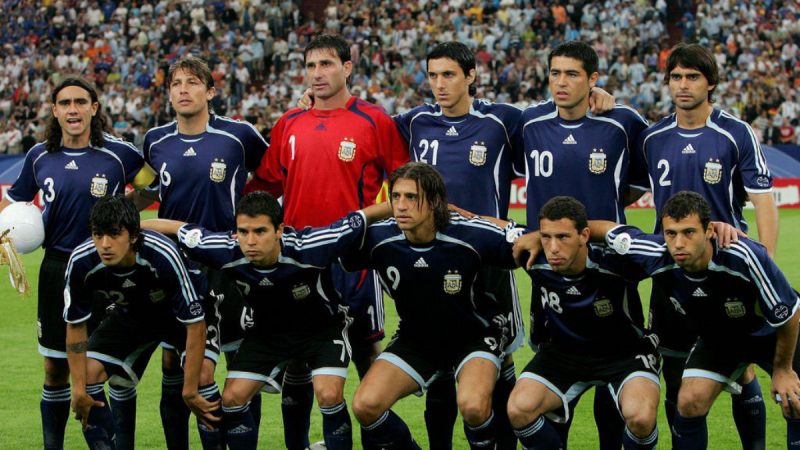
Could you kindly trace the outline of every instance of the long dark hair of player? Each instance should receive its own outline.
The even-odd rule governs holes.
[[[132,241],[134,250],[138,250],[142,244],[139,212],[134,203],[123,195],[115,195],[100,198],[93,207],[90,214],[89,223],[90,232],[93,236],[95,234],[108,235],[117,235],[123,229],[127,230]]]
[[[661,215],[662,218],[669,217],[677,222],[693,214],[697,214],[704,230],[708,229],[711,219],[711,213],[709,204],[703,196],[695,192],[689,191],[680,191],[669,198],[662,208]]]
[[[98,103],[98,95],[96,89],[89,81],[82,77],[74,75],[70,75],[65,77],[51,92],[51,102],[54,106],[59,92],[65,88],[71,86],[76,86],[88,92],[92,103]],[[93,147],[101,147],[105,144],[104,132],[110,132],[110,124],[101,107],[98,107],[97,111],[90,121],[90,142]],[[59,151],[61,147],[63,132],[57,118],[51,114],[48,125],[45,131],[45,141],[46,150],[51,153]]]
[[[436,45],[427,55],[426,62],[429,66],[431,59],[435,59],[448,58],[458,63],[465,76],[469,76],[470,71],[476,71],[476,59],[474,54],[467,45],[457,41],[450,41]],[[477,91],[476,85],[477,81],[477,75],[475,79],[468,89],[469,96],[474,96]]]
[[[443,230],[450,223],[450,214],[448,210],[448,205],[445,184],[441,176],[434,167],[428,164],[417,162],[409,162],[396,170],[391,176],[389,182],[390,199],[393,187],[399,179],[409,179],[416,183],[419,196],[419,201],[418,206],[421,207],[423,200],[427,201],[432,211],[434,220],[434,225],[437,231]]]
[[[706,79],[709,86],[714,86],[708,93],[708,99],[709,103],[714,103],[713,94],[719,82],[719,73],[716,61],[712,53],[702,45],[681,43],[674,47],[671,51],[667,60],[666,75],[664,78],[664,84],[669,84],[671,71],[679,65],[688,69],[694,69],[700,71]]]
[[[235,216],[244,215],[254,218],[259,215],[265,215],[269,217],[276,231],[283,222],[283,210],[280,204],[274,196],[266,192],[260,191],[256,191],[247,194],[240,199],[235,208]]]

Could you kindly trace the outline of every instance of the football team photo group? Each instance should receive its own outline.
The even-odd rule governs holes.
[[[266,136],[244,117],[230,118],[215,112],[223,92],[213,64],[190,51],[173,57],[162,81],[171,119],[148,129],[137,146],[117,132],[96,79],[65,70],[49,88],[44,136],[26,152],[18,177],[0,199],[0,259],[12,276],[7,292],[33,292],[43,379],[19,379],[14,390],[41,389],[38,417],[34,401],[23,406],[43,448],[140,449],[142,432],[159,435],[157,448],[178,449],[454,449],[641,449],[800,448],[799,296],[792,286],[792,267],[775,263],[780,216],[761,138],[741,115],[718,107],[722,74],[712,46],[688,39],[668,48],[659,77],[671,112],[654,120],[601,87],[607,64],[591,41],[566,38],[547,52],[544,76],[548,99],[525,106],[479,97],[481,54],[461,39],[428,43],[422,68],[432,101],[390,113],[354,92],[352,80],[363,72],[349,40],[340,34],[311,35],[298,57],[306,91],[281,114]],[[646,226],[630,225],[631,205],[651,198],[654,213]],[[143,378],[161,379],[156,402],[144,401]],[[524,209],[510,210],[515,181],[525,196]],[[144,413],[161,416],[156,430],[136,422]],[[575,426],[588,420],[593,441],[576,435]],[[71,427],[81,431],[85,442],[64,443]],[[713,438],[720,422],[731,437],[724,445]]]

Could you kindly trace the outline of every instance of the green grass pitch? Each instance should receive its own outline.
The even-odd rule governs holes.
[[[38,266],[43,252],[38,251],[25,257],[28,275],[34,290],[30,298],[19,298],[6,281],[7,268],[0,268],[0,341],[5,349],[0,357],[0,394],[0,449],[20,449],[41,448],[42,443],[39,407],[43,379],[42,358],[37,354],[36,335],[36,287],[38,280]],[[160,357],[157,351],[138,389],[137,448],[150,449],[165,448],[158,410],[160,390]],[[780,237],[777,258],[779,264],[794,286],[800,286],[800,243],[797,232],[800,227],[800,210],[781,210]],[[723,393],[709,415],[710,449],[741,448],[730,412],[730,396]],[[574,449],[597,449],[597,436],[592,414],[591,390],[579,404],[568,445]],[[265,395],[264,399],[259,447],[266,449],[283,448],[279,395]],[[422,399],[411,397],[399,402],[394,409],[409,425],[419,443],[427,445],[423,416],[424,403]],[[767,448],[785,448],[785,425],[777,406],[768,401]],[[71,419],[67,426],[65,447],[69,449],[86,448],[77,422]],[[629,210],[629,222],[650,230],[653,223],[653,210]],[[520,271],[517,276],[527,326],[530,292],[530,284],[527,276]],[[659,448],[670,448],[670,439],[666,421],[660,404],[658,427],[660,431]],[[532,357],[531,348],[525,347],[514,354],[518,372]],[[397,320],[391,300],[387,299],[387,336],[396,328]],[[321,440],[321,422],[319,412],[312,413],[312,441]],[[350,400],[359,381],[352,367],[346,388],[346,399]],[[454,432],[455,449],[467,449],[459,419]],[[770,383],[764,372],[758,369],[761,385],[768,400]],[[226,373],[224,364],[220,364],[216,374],[221,387]],[[192,448],[200,448],[197,432],[191,429]],[[515,219],[524,222],[524,211],[518,210],[512,213]],[[359,430],[355,426],[354,440],[358,449]],[[646,281],[640,288],[645,294],[650,288]],[[748,219],[754,224],[752,211],[748,211]]]

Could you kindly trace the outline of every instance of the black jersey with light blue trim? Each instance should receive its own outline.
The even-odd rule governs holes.
[[[395,116],[395,121],[401,134],[407,139],[412,160],[433,164],[443,177],[448,191],[448,199],[451,203],[477,214],[503,218],[507,217],[510,194],[511,180],[516,176],[523,176],[524,167],[520,124],[521,110],[511,105],[492,103],[483,99],[474,99],[468,114],[458,117],[448,117],[443,114],[439,104],[423,104],[402,115]],[[516,163],[517,172],[513,171]]]
[[[313,334],[335,322],[341,322],[345,308],[341,305],[340,296],[332,282],[330,265],[341,255],[358,249],[362,245],[366,229],[365,219],[361,211],[352,213],[327,227],[317,228],[307,227],[299,230],[286,226],[280,240],[281,252],[275,265],[259,268],[248,261],[239,246],[238,241],[226,233],[212,232],[191,224],[184,226],[179,230],[178,239],[180,246],[191,258],[208,266],[222,270],[236,282],[245,299],[253,310],[254,331],[260,334],[305,335]]]
[[[258,131],[249,123],[212,114],[205,132],[191,136],[179,134],[176,121],[146,132],[144,143],[144,157],[159,175],[159,196],[160,200],[159,217],[199,224],[212,231],[230,231],[235,228],[234,209],[242,194],[248,173],[257,167],[268,145]]]
[[[368,227],[365,244],[360,252],[341,258],[346,270],[375,269],[385,290],[394,300],[400,322],[399,331],[404,337],[423,345],[444,345],[462,343],[464,338],[474,337],[486,331],[493,317],[501,312],[498,305],[479,293],[484,291],[481,268],[488,265],[511,269],[515,266],[511,253],[511,244],[506,237],[506,232],[490,222],[475,218],[468,219],[452,213],[450,224],[436,234],[434,240],[426,244],[416,245],[407,240],[394,219],[379,222]]]
[[[637,173],[645,171],[642,166],[630,163],[640,133],[647,127],[647,123],[634,109],[618,104],[610,111],[601,115],[593,115],[589,112],[582,118],[575,120],[562,119],[554,102],[550,100],[527,108],[522,112],[523,135],[526,169],[527,225],[537,230],[539,209],[551,198],[558,195],[572,196],[585,204],[589,218],[625,223],[624,199],[630,180],[642,178]]]
[[[124,193],[126,184],[131,183],[144,164],[141,152],[132,144],[104,133],[104,145],[100,147],[88,147],[81,149],[69,149],[62,147],[58,152],[48,153],[44,143],[37,144],[26,154],[20,174],[6,195],[11,201],[32,201],[40,190],[43,206],[43,219],[45,227],[45,239],[42,247],[69,253],[89,237],[88,221],[91,210],[98,199],[104,196]]]
[[[602,247],[591,245],[587,257],[585,270],[580,275],[570,276],[554,272],[542,251],[536,258],[533,267],[529,272],[545,313],[545,322],[551,342],[560,348],[576,354],[621,354],[628,353],[636,348],[640,337],[645,334],[639,319],[642,308],[639,296],[630,294],[629,283],[639,281],[646,277],[641,273],[631,276],[635,271],[630,271],[627,263],[614,252]],[[532,301],[538,299],[535,294]]]
[[[650,127],[642,134],[639,149],[648,169],[649,183],[658,215],[669,197],[680,191],[687,190],[697,192],[710,203],[712,220],[727,222],[746,232],[748,227],[741,212],[748,193],[767,193],[772,191],[772,180],[762,149],[751,127],[745,122],[724,111],[715,108],[706,121],[705,126],[691,130],[681,129],[678,125],[676,114],[672,114]],[[656,221],[655,233],[661,230],[660,214]]]
[[[609,231],[607,241],[611,246],[620,234],[626,233],[632,238],[624,257],[632,259],[645,273],[662,281],[673,305],[678,312],[687,315],[690,326],[706,339],[732,339],[772,334],[795,313],[799,300],[797,294],[761,244],[747,238],[741,238],[727,249],[718,247],[716,241],[712,241],[714,253],[707,270],[699,273],[689,273],[676,264],[669,253],[661,235],[646,234],[634,227],[622,226]]]
[[[114,309],[115,313],[153,322],[174,318],[185,324],[193,323],[204,319],[203,299],[209,289],[206,278],[194,264],[184,258],[175,243],[162,234],[148,230],[142,230],[140,236],[141,244],[136,253],[135,265],[128,267],[110,267],[103,264],[92,240],[88,240],[75,248],[67,262],[64,319],[70,323],[83,322],[91,317],[93,292],[97,291]]]

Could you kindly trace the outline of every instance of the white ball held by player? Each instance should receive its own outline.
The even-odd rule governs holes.
[[[41,246],[44,240],[45,234],[41,211],[35,204],[28,202],[16,202],[7,206],[0,214],[0,234],[5,233],[8,229],[8,237],[13,243],[18,252],[24,254],[32,252]]]

